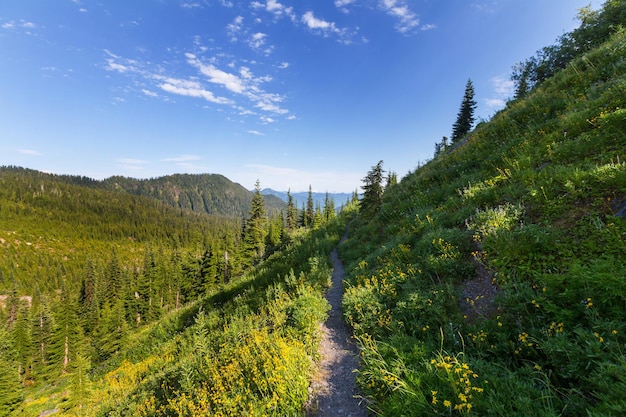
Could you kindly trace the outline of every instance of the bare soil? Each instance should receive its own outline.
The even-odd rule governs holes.
[[[482,249],[477,245],[477,254],[473,260],[476,267],[476,275],[473,279],[465,281],[461,286],[462,294],[459,304],[460,309],[464,316],[466,321],[471,322],[487,318],[493,318],[497,313],[497,307],[495,302],[495,298],[499,292],[499,288],[495,283],[494,275],[487,269],[479,259],[482,257]]]
[[[356,374],[359,364],[359,353],[352,336],[352,332],[346,324],[343,318],[342,304],[344,269],[335,248],[331,254],[331,258],[334,268],[331,286],[327,291],[325,296],[331,306],[330,314],[326,322],[320,325],[322,340],[320,344],[321,359],[317,374],[312,382],[310,390],[310,399],[307,409],[307,416],[328,417],[332,416],[363,417],[367,415],[366,400],[360,396],[356,381]]]

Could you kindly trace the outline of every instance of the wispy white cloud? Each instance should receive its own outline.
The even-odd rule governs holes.
[[[498,76],[491,79],[492,84],[496,93],[500,95],[509,96],[513,93],[514,89],[514,82],[506,77]]]
[[[312,11],[308,11],[303,14],[301,21],[306,25],[306,27],[314,33],[326,36],[334,35],[338,37],[338,42],[345,44],[351,44],[353,35],[348,29],[337,27],[336,23],[316,17]]]
[[[132,72],[138,71],[135,65],[136,61],[132,60],[124,59],[117,55],[116,55],[105,49],[104,52],[109,58],[106,59],[107,65],[105,66],[105,70],[119,72],[121,73]]]
[[[256,130],[248,130],[247,133],[254,135],[261,136],[265,136],[265,134]]]
[[[257,10],[264,10],[272,14],[274,17],[279,18],[286,16],[293,21],[297,20],[294,12],[293,7],[288,7],[284,5],[276,0],[267,0],[263,3],[258,1],[252,1],[249,6]]]
[[[41,156],[44,155],[40,152],[35,150],[29,149],[17,149],[17,152],[24,155],[37,156]]]
[[[403,34],[408,34],[419,26],[420,21],[416,14],[412,11],[410,9],[406,0],[379,0],[380,7],[389,15],[397,19],[399,21],[395,26],[398,31]]]
[[[508,99],[513,95],[514,91],[514,82],[505,77],[501,76],[496,76],[490,80],[493,90],[493,97],[487,98],[484,101],[486,106],[491,110],[497,110],[505,106]]]
[[[335,0],[335,3],[334,3],[338,10],[345,14],[349,14],[351,10],[347,7],[349,6],[357,2],[355,1],[357,0]]]
[[[285,114],[289,112],[279,105],[284,99],[281,95],[273,93],[268,93],[261,88],[261,84],[273,80],[268,76],[257,77],[246,67],[240,67],[239,75],[221,70],[212,64],[206,64],[202,62],[193,54],[186,54],[189,64],[197,68],[201,74],[207,77],[209,82],[217,84],[222,86],[231,92],[246,97],[253,102],[255,107],[268,112],[279,114]]]
[[[217,104],[228,104],[232,101],[223,97],[216,97],[212,92],[202,88],[199,82],[183,79],[167,78],[166,81],[158,85],[162,90],[172,94],[205,99],[207,101]]]
[[[339,30],[334,22],[329,22],[315,17],[313,11],[306,11],[302,17],[302,21],[306,24],[309,29],[318,30],[324,33],[335,32],[336,34]]]
[[[221,85],[232,92],[240,94],[243,93],[246,88],[240,77],[234,74],[229,73],[219,69],[211,64],[203,64],[194,54],[188,53],[186,55],[189,64],[197,68],[201,73],[207,77],[209,82]]]
[[[228,35],[231,42],[236,42],[238,39],[239,34],[243,27],[244,16],[237,16],[233,21],[233,22],[227,25],[226,30]]]
[[[21,19],[21,20],[17,22],[13,20],[3,23],[0,27],[4,29],[12,29],[21,28],[30,29],[34,29],[38,26],[35,23]]]
[[[194,2],[186,2],[181,4],[181,7],[184,8],[188,9],[199,8],[201,7],[201,4]]]
[[[269,55],[273,51],[274,47],[272,46],[266,46],[266,39],[268,35],[264,33],[258,32],[252,35],[248,40],[248,44],[251,48],[255,50],[262,51],[265,55]]]
[[[128,59],[105,49],[104,70],[124,75],[132,79],[132,86],[125,91],[132,91],[147,96],[168,100],[168,94],[203,99],[211,103],[230,106],[240,115],[255,114],[264,112],[283,115],[289,112],[283,106],[285,98],[282,94],[267,91],[266,87],[274,78],[269,75],[257,75],[251,70],[251,66],[258,68],[265,64],[252,60],[246,60],[247,66],[239,65],[237,58],[221,51],[210,54],[211,48],[204,45],[201,39],[195,37],[193,45],[193,52],[184,53],[184,61],[188,67],[171,64],[180,61],[175,58],[161,63],[155,63],[145,59]],[[247,33],[243,26],[245,19],[238,15],[225,30],[232,41],[238,41],[244,34],[250,47],[266,55],[270,53],[273,47],[267,43],[269,35],[263,32]],[[288,67],[288,62],[269,64],[269,67],[284,69]],[[269,2],[265,7],[275,10],[278,3]],[[156,92],[164,92],[169,93],[160,95]]]

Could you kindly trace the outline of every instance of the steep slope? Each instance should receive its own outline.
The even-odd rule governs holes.
[[[107,188],[124,191],[136,195],[152,197],[164,202],[170,206],[203,213],[229,215],[240,217],[249,214],[253,193],[239,184],[233,182],[220,174],[177,174],[144,180],[115,176],[102,181]],[[281,210],[286,205],[279,199],[268,195],[265,199],[266,207],[269,212]]]
[[[534,87],[523,99],[511,102],[490,121],[480,124],[460,145],[446,151],[384,192],[383,202],[372,219],[361,217],[341,251],[350,279],[344,298],[345,315],[361,342],[363,366],[358,378],[374,409],[382,415],[424,416],[429,415],[548,416],[625,415],[626,369],[623,353],[626,346],[626,221],[623,214],[626,198],[626,38],[622,29],[598,47],[571,61],[564,69]]]
[[[331,273],[326,258],[345,226],[339,219],[322,221],[314,231],[304,228],[281,233],[276,244],[268,243],[267,258],[250,261],[238,217],[210,215],[172,207],[153,198],[107,189],[101,182],[78,177],[52,175],[17,167],[4,167],[0,169],[0,415],[178,415],[206,415],[208,407],[217,415],[296,415],[303,410],[317,353],[318,323],[324,319],[328,307],[322,293],[329,282]]]

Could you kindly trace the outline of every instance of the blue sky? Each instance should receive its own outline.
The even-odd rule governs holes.
[[[527,58],[577,26],[576,14],[589,0],[178,0],[8,0],[0,2],[0,165],[15,165],[61,174],[83,175],[99,179],[114,175],[147,178],[176,173],[220,173],[252,190],[257,178],[264,188],[325,191],[350,192],[360,187],[361,179],[378,160],[401,177],[433,155],[434,143],[450,135],[469,77],[474,83],[478,105],[476,117],[487,119],[503,106],[513,87],[508,79],[512,65]],[[598,9],[602,2],[594,1],[592,7]]]

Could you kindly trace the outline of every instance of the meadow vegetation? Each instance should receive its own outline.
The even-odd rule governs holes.
[[[516,68],[517,95],[506,107],[450,146],[441,143],[434,158],[398,182],[394,173],[383,188],[382,160],[364,177],[365,195],[358,205],[355,197],[337,217],[333,203],[314,208],[312,199],[300,213],[290,198],[284,215],[266,211],[258,182],[248,219],[189,212],[171,194],[165,202],[146,197],[170,189],[172,184],[126,181],[124,192],[86,178],[54,176],[14,167],[0,169],[0,415],[30,416],[45,413],[82,416],[303,416],[319,352],[319,325],[330,309],[323,295],[331,280],[330,252],[338,245],[347,275],[342,308],[360,349],[361,363],[357,380],[373,414],[393,416],[472,415],[499,416],[614,416],[626,414],[626,128],[626,6],[623,1],[608,0],[599,12],[581,11],[581,27]],[[186,205],[208,206],[209,194],[190,191]],[[213,204],[228,208],[228,200],[216,195]],[[347,224],[350,232],[343,245],[338,242]],[[197,178],[185,178],[194,190]]]
[[[616,214],[626,200],[626,35],[617,27],[603,44],[582,54],[519,99],[512,101],[488,122],[479,124],[455,149],[447,149],[393,186],[386,188],[375,216],[360,216],[352,225],[349,239],[339,249],[349,275],[344,304],[346,318],[353,328],[362,351],[362,366],[358,378],[374,412],[381,415],[613,416],[626,414],[626,256],[626,219]],[[486,273],[492,291],[467,292],[480,277]]]

